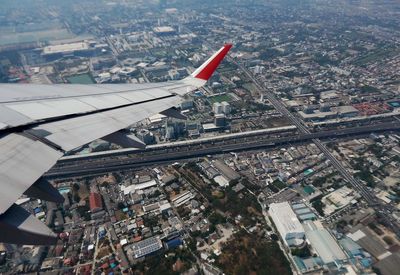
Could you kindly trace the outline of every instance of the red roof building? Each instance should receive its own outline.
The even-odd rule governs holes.
[[[103,209],[103,205],[101,195],[97,193],[90,193],[89,199],[90,209],[91,213],[96,212]]]

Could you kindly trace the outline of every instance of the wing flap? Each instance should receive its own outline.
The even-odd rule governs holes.
[[[64,154],[38,141],[32,140],[26,137],[16,134],[10,134],[0,139],[0,186],[1,190],[0,195],[0,214],[4,213],[20,196],[50,168],[54,165],[59,158]]]

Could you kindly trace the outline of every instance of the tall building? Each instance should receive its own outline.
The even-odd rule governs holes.
[[[270,204],[269,213],[281,237],[285,243],[288,247],[299,246],[304,243],[305,234],[304,229],[293,210],[288,202],[283,202],[281,203],[274,203]]]
[[[139,139],[147,145],[155,143],[154,142],[154,136],[149,130],[145,129],[142,129],[138,131],[136,135]]]
[[[231,112],[231,107],[229,103],[225,101],[221,103],[222,107],[222,111],[225,115],[229,115]]]
[[[167,120],[165,126],[165,137],[167,140],[176,139],[177,139],[182,136],[185,132],[185,126],[186,126],[184,122],[180,121],[171,120]]]
[[[226,118],[224,114],[216,114],[214,120],[214,122],[215,126],[220,127],[225,127],[226,125]]]
[[[263,74],[265,70],[265,67],[264,66],[260,66],[258,65],[254,67],[254,73],[257,74]]]
[[[174,127],[172,126],[170,126],[166,125],[165,130],[165,139],[168,140],[174,139],[176,138],[175,131]]]
[[[217,102],[216,101],[213,105],[213,112],[216,114],[222,114],[223,112],[223,108],[221,103]]]

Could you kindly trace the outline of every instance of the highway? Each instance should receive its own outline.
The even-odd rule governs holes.
[[[325,154],[326,158],[330,160],[335,169],[339,171],[343,177],[345,179],[351,184],[354,189],[360,193],[360,194],[370,206],[374,208],[377,214],[384,223],[394,231],[400,239],[400,227],[391,214],[394,210],[392,206],[388,205],[385,205],[376,198],[359,179],[355,178],[343,165],[328,149],[321,141],[319,138],[313,138],[312,140],[317,147]],[[282,102],[278,100],[274,93],[264,88],[247,69],[233,59],[229,58],[231,62],[237,65],[253,82],[261,94],[264,94],[275,108],[278,111],[294,124],[302,134],[310,134],[310,131],[300,118],[298,118],[288,110]]]
[[[150,165],[172,163],[177,161],[193,159],[210,155],[214,155],[225,154],[230,152],[251,151],[263,149],[273,149],[280,146],[290,145],[305,142],[310,142],[317,138],[326,139],[335,139],[359,136],[363,136],[373,133],[388,131],[400,131],[400,122],[393,123],[383,123],[372,126],[365,126],[342,129],[337,129],[306,134],[300,134],[283,132],[284,136],[272,137],[263,133],[257,136],[253,136],[249,137],[245,135],[240,136],[235,139],[220,140],[217,142],[206,140],[199,144],[191,144],[179,143],[175,146],[161,147],[155,147],[148,149],[129,151],[122,155],[117,149],[117,152],[111,151],[105,152],[100,155],[95,154],[92,158],[89,156],[65,159],[60,161],[49,171],[44,175],[47,177],[70,177],[105,173],[113,171],[121,171],[127,169],[132,169]]]
[[[177,141],[146,146],[146,152],[150,151],[166,149],[168,148],[188,146],[194,146],[202,144],[214,143],[223,141],[224,142],[231,140],[246,140],[246,138],[257,138],[257,136],[261,136],[277,134],[280,136],[288,135],[291,132],[297,131],[297,127],[293,126],[287,126],[264,129],[254,130],[247,131],[243,132],[224,134],[208,137],[187,140],[181,141]],[[64,162],[69,160],[73,160],[89,158],[93,158],[112,155],[114,156],[119,155],[136,154],[142,150],[135,148],[125,148],[109,151],[97,152],[93,152],[88,154],[78,155],[71,155],[62,157],[59,162]]]

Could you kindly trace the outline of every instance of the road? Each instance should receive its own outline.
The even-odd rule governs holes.
[[[369,126],[317,132],[306,134],[292,134],[288,136],[278,137],[273,137],[264,135],[248,137],[244,136],[236,139],[222,140],[218,142],[189,145],[180,144],[180,146],[164,148],[158,148],[139,150],[123,155],[119,152],[115,154],[111,151],[107,154],[102,154],[100,158],[96,155],[92,158],[89,157],[65,160],[60,162],[44,175],[49,178],[54,178],[92,175],[124,170],[159,164],[167,164],[182,160],[188,160],[211,155],[216,155],[225,154],[231,152],[249,151],[271,149],[286,145],[312,141],[317,138],[328,139],[348,138],[350,136],[364,136],[374,132],[393,130],[400,130],[400,122],[394,123],[384,123],[376,125],[373,127]]]
[[[395,210],[389,205],[385,205],[376,198],[359,179],[355,178],[343,165],[328,149],[321,141],[319,138],[311,139],[317,147],[323,152],[327,159],[329,159],[335,168],[352,186],[357,191],[358,191],[368,204],[373,207],[381,220],[396,233],[396,234],[400,239],[400,227],[391,214]],[[250,72],[235,60],[232,58],[228,57],[230,61],[238,66],[253,82],[261,94],[264,94],[275,108],[278,111],[295,125],[302,134],[310,134],[310,130],[306,126],[303,121],[290,112],[280,100],[279,101],[273,92],[266,89],[258,82]]]

